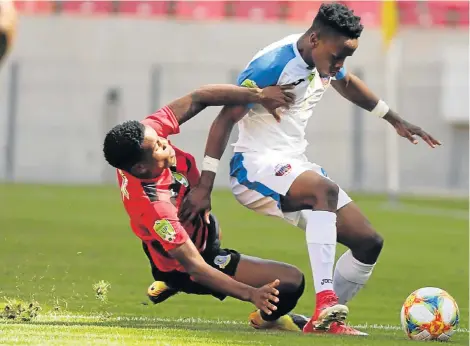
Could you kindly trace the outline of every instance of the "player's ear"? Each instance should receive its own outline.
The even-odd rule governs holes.
[[[313,31],[310,35],[309,38],[309,42],[312,48],[317,48],[319,43],[318,33]]]

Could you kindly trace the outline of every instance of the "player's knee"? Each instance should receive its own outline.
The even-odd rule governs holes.
[[[371,255],[372,256],[373,256],[377,259],[383,247],[384,241],[383,237],[380,234],[376,233],[371,237],[370,245],[370,249],[369,251]]]
[[[303,294],[305,287],[305,276],[299,271],[301,275],[300,282],[299,286],[298,287],[296,293],[297,299],[299,299]]]
[[[283,276],[279,278],[285,290],[289,291],[291,293],[299,291],[299,289],[303,284],[304,286],[304,276],[302,272],[296,266],[290,265],[286,268],[288,269],[284,271]],[[303,289],[302,287],[302,291],[303,293]]]
[[[303,273],[297,267],[293,266],[292,265],[291,274],[290,272],[291,280],[292,284],[296,287],[296,291],[298,291],[301,286],[304,285],[304,281],[305,281]],[[303,287],[302,290],[303,292]]]
[[[376,262],[380,254],[383,247],[384,241],[383,237],[379,233],[374,232],[369,236],[365,238],[361,241],[361,245],[355,250],[357,251],[351,250],[359,255],[355,258],[359,257],[361,262],[369,264],[372,264]]]

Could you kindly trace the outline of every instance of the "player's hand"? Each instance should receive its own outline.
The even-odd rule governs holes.
[[[262,311],[271,316],[272,311],[277,311],[277,306],[272,303],[279,303],[278,293],[280,292],[275,288],[279,286],[280,281],[277,279],[273,282],[265,285],[259,288],[254,289],[251,294],[250,301],[258,308]]]
[[[181,206],[179,210],[179,218],[182,223],[186,222],[190,222],[194,220],[201,212],[204,212],[204,221],[209,225],[209,215],[211,208],[211,195],[210,190],[201,186],[197,186],[191,190],[184,199]]]
[[[283,85],[281,86],[270,86],[262,89],[261,94],[261,105],[269,111],[273,115],[277,122],[281,122],[280,107],[287,108],[293,103],[295,99],[295,95],[288,91],[295,87],[292,85]]]
[[[386,115],[384,118],[392,124],[398,134],[399,135],[407,139],[414,144],[418,144],[417,136],[421,138],[425,142],[432,148],[434,148],[441,145],[441,142],[437,140],[418,126],[412,124],[406,121],[395,115]]]
[[[12,0],[0,0],[0,63],[11,48],[15,37],[15,31],[17,24],[17,12],[14,4]]]

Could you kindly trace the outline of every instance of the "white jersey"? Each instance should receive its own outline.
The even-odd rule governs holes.
[[[269,112],[259,104],[253,105],[248,113],[239,123],[239,134],[238,141],[234,144],[235,152],[254,152],[277,151],[287,155],[298,155],[303,153],[308,143],[305,138],[305,130],[308,119],[312,116],[314,106],[319,102],[330,83],[331,77],[321,78],[316,69],[310,69],[299,53],[297,43],[302,34],[295,34],[287,37],[266,47],[257,53],[240,75],[237,82],[240,86],[262,88],[272,85],[294,84],[295,103],[288,109],[282,111],[281,123],[277,122]],[[336,79],[344,78],[345,72],[344,68],[336,75]]]

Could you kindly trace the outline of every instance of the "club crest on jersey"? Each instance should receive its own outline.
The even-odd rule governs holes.
[[[171,224],[168,220],[164,219],[160,220],[155,221],[153,228],[156,233],[164,240],[170,242],[174,241],[176,237],[176,232]]]
[[[249,79],[245,79],[241,84],[241,86],[249,88],[256,88],[258,87],[255,81]]]
[[[308,81],[311,82],[312,82],[315,77],[316,73],[316,71],[313,71],[308,77]]]
[[[286,175],[290,172],[292,168],[290,164],[280,164],[275,167],[275,175],[278,176],[282,176]]]
[[[128,180],[124,173],[120,170],[118,170],[119,173],[121,177],[122,182],[121,183],[120,189],[121,191],[122,199],[126,198],[129,199],[129,194],[127,189],[128,181]]]
[[[214,260],[214,264],[218,266],[220,269],[224,269],[230,262],[231,258],[231,255],[227,255],[223,256],[224,255],[217,255]]]
[[[189,183],[187,179],[183,174],[176,172],[172,172],[172,175],[175,180],[182,185],[186,187],[190,186],[189,185]]]

